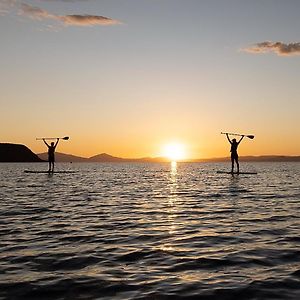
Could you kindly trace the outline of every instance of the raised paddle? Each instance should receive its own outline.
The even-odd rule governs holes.
[[[232,133],[227,133],[221,132],[221,134],[225,134],[239,136],[244,136],[250,139],[254,139],[254,135],[247,135]]]
[[[67,135],[66,137],[58,138],[36,138],[36,140],[57,140],[55,139],[69,140],[69,138]]]

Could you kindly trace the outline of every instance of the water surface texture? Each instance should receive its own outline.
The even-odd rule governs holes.
[[[57,169],[77,171],[75,173],[47,174],[25,174],[24,169],[37,170],[47,169],[47,164],[0,164],[0,299],[215,299],[300,299],[300,163],[261,163],[241,164],[244,171],[258,172],[258,175],[239,175],[217,174],[216,171],[230,169],[230,163],[208,164],[105,164],[57,164]]]

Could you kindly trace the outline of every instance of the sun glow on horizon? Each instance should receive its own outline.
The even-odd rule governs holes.
[[[182,160],[186,158],[186,154],[185,147],[183,144],[179,143],[168,143],[170,144],[166,144],[163,148],[163,150],[162,152],[163,156],[171,160],[171,161],[175,161]]]

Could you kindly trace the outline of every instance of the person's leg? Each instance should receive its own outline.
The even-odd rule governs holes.
[[[49,160],[49,172],[53,172],[54,165],[54,161],[52,157],[50,157]]]
[[[237,171],[238,174],[239,172],[239,164],[238,157],[236,157]]]
[[[235,157],[231,156],[231,162],[232,164],[231,171],[233,174],[234,168],[234,158]]]

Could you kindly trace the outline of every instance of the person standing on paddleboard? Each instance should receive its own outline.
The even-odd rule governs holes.
[[[229,135],[226,133],[227,138],[230,144],[231,144],[231,148],[230,153],[231,151],[231,158],[232,166],[231,173],[233,173],[234,169],[234,162],[236,162],[237,168],[237,173],[239,173],[239,167],[238,156],[237,149],[241,141],[243,140],[244,136],[243,134],[241,138],[237,143],[236,139],[234,139],[230,140]]]
[[[54,165],[55,159],[55,155],[54,155],[56,147],[59,141],[59,139],[58,137],[56,143],[52,142],[51,143],[50,145],[47,143],[45,139],[43,139],[44,143],[47,145],[48,149],[48,158],[49,168],[48,172],[54,172]]]

